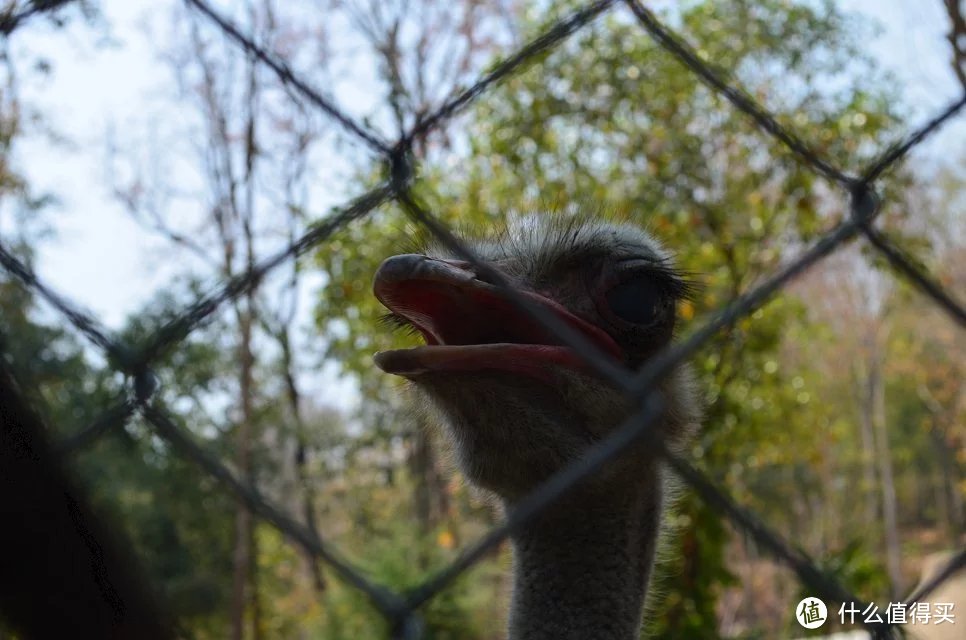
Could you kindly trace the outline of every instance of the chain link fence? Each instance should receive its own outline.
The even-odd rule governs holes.
[[[394,638],[414,639],[422,636],[419,608],[582,479],[594,473],[632,443],[648,438],[679,476],[735,526],[791,570],[813,594],[829,601],[862,603],[862,599],[821,569],[817,563],[741,505],[687,460],[668,452],[650,429],[663,404],[656,384],[718,332],[753,312],[797,276],[851,240],[864,237],[906,279],[943,309],[960,328],[966,327],[966,309],[933,278],[907,258],[875,224],[879,206],[876,179],[966,106],[966,93],[895,146],[883,150],[871,164],[854,171],[836,166],[779,122],[758,102],[731,84],[638,0],[598,0],[568,15],[418,123],[397,141],[387,141],[343,112],[271,54],[260,47],[203,0],[186,0],[186,4],[216,24],[231,40],[274,72],[282,82],[382,157],[388,170],[385,182],[341,208],[289,246],[197,300],[142,344],[124,344],[36,277],[32,271],[0,243],[0,266],[48,302],[110,358],[130,382],[129,395],[57,447],[59,455],[67,454],[124,425],[137,412],[153,426],[154,432],[244,502],[257,516],[272,524],[314,557],[327,563],[343,580],[363,592],[388,621]],[[556,474],[519,503],[502,523],[464,551],[456,561],[415,588],[402,593],[372,582],[306,525],[291,518],[194,441],[188,431],[150,401],[157,385],[150,366],[229,301],[253,289],[272,269],[317,247],[343,226],[394,200],[418,224],[500,286],[504,295],[579,353],[592,368],[635,400],[638,412],[573,464]],[[608,11],[627,10],[643,31],[710,87],[796,155],[800,161],[844,190],[850,197],[850,216],[757,287],[727,304],[689,338],[662,351],[639,371],[627,371],[572,329],[512,289],[499,272],[484,264],[420,203],[412,191],[415,173],[411,148],[415,141],[436,129],[533,58],[549,50]],[[966,550],[960,550],[942,570],[905,599],[907,606],[923,600],[947,578],[966,565]],[[0,17],[0,31],[7,35],[38,11],[64,2],[37,2]],[[900,632],[892,623],[863,623],[874,638],[896,637]]]

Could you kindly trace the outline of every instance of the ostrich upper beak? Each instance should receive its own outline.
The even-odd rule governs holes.
[[[535,320],[505,297],[499,287],[479,279],[469,263],[436,259],[417,254],[405,254],[387,258],[378,269],[374,281],[374,292],[377,298],[394,313],[410,322],[423,336],[428,346],[376,353],[375,363],[386,372],[411,377],[433,371],[467,371],[496,370],[518,372],[546,379],[553,365],[585,370],[584,361]],[[572,313],[556,301],[531,291],[520,291],[530,302],[551,312],[618,359],[622,357],[621,350],[607,333]]]

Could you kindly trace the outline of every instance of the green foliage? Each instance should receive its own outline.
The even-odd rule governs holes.
[[[652,584],[652,599],[647,608],[656,615],[645,616],[645,637],[695,639],[707,638],[718,626],[715,604],[721,589],[736,582],[735,577],[724,563],[724,551],[728,533],[724,522],[719,514],[692,495],[687,495],[676,513],[669,516],[670,546],[662,562],[657,565],[655,578]]]
[[[100,515],[126,533],[151,582],[174,616],[193,629],[219,629],[214,613],[224,609],[230,569],[232,499],[198,468],[169,451],[151,432],[150,427],[136,419],[129,424],[106,433],[88,448],[74,453],[70,459],[71,470],[83,483]],[[51,427],[51,440],[60,441],[90,424],[117,402],[121,392],[120,379],[115,373],[94,367],[75,337],[60,328],[37,322],[33,298],[18,284],[0,280],[0,331],[3,353]],[[190,341],[158,363],[156,370],[168,387],[161,393],[159,404],[203,390],[218,362],[217,353],[208,343]],[[160,323],[175,303],[168,299],[168,311],[155,315],[145,311],[122,336],[134,344],[152,322]],[[213,637],[223,635],[223,627]]]
[[[501,572],[488,563],[470,571],[429,601],[420,611],[425,638],[432,640],[458,640],[494,637],[502,632],[499,618],[491,615]],[[437,536],[424,534],[414,521],[396,523],[391,534],[386,538],[367,541],[364,557],[360,563],[368,575],[393,588],[403,590],[417,585],[431,575],[423,567],[442,567],[456,559],[456,552],[440,547]],[[322,600],[325,610],[324,637],[336,640],[364,637],[388,637],[387,625],[358,590],[335,583]]]
[[[172,612],[186,627],[217,637],[223,636],[230,584],[235,500],[202,470],[152,434],[153,427],[137,418],[121,432],[111,434],[79,457],[79,467],[97,497],[104,505],[111,505],[125,526],[151,577]],[[217,455],[227,455],[231,419],[217,408],[232,383],[231,344],[225,341],[223,328],[217,323],[198,330],[154,361],[152,371],[159,379],[159,388],[151,402],[197,436],[201,447]],[[199,294],[200,285],[190,282],[184,293],[168,290],[134,314],[119,337],[127,345],[142,345]],[[104,474],[105,467],[114,472]]]
[[[846,585],[860,593],[882,593],[888,590],[888,577],[879,558],[871,552],[866,541],[859,537],[848,542],[840,548],[829,552],[819,560],[819,564],[823,571],[834,580],[841,584]],[[813,594],[808,589],[802,588],[799,593],[799,600]]]

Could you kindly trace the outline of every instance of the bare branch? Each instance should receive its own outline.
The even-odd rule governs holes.
[[[951,63],[955,74],[966,91],[966,14],[966,4],[961,0],[943,0],[950,22],[950,28],[947,39],[951,47]]]

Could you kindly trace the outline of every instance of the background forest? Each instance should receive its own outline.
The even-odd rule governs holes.
[[[0,43],[0,243],[42,275],[76,269],[92,288],[138,290],[138,305],[108,322],[123,342],[138,344],[211,289],[287,245],[384,176],[372,154],[198,12],[177,2],[157,3],[135,23],[114,21],[117,3],[80,0],[36,16]],[[907,595],[932,557],[966,544],[966,336],[956,322],[901,280],[882,259],[857,242],[817,266],[762,308],[714,338],[693,360],[709,410],[689,458],[727,491],[856,592],[881,603]],[[445,126],[416,140],[417,194],[442,221],[467,233],[486,232],[525,212],[581,210],[642,224],[665,242],[700,283],[699,295],[681,310],[685,336],[722,305],[750,289],[849,214],[847,199],[662,50],[618,7],[491,90]],[[156,401],[211,452],[310,527],[375,581],[403,590],[442,568],[501,519],[488,502],[468,489],[453,469],[443,440],[370,359],[377,350],[416,342],[378,322],[384,312],[369,290],[378,262],[428,239],[395,205],[388,205],[346,226],[304,258],[286,262],[158,360]],[[153,584],[182,626],[197,638],[385,638],[385,624],[362,595],[249,511],[136,418],[92,442],[76,442],[71,469],[128,536]],[[389,140],[396,138],[497,62],[581,4],[574,2],[384,0],[237,1],[212,4],[294,72]],[[835,165],[857,170],[924,120],[924,110],[866,46],[880,33],[873,21],[832,0],[708,1],[653,3],[657,13],[695,48]],[[795,638],[793,606],[804,595],[796,577],[684,490],[660,571],[651,633],[662,638]],[[118,402],[128,381],[43,301],[0,270],[0,336],[6,357],[50,425],[52,441],[66,442]],[[881,181],[881,227],[960,301],[966,300],[966,136],[961,118]],[[82,103],[51,100],[60,70],[51,42],[84,58],[137,46],[150,60],[145,101],[122,117],[100,112],[91,131],[64,129],[61,118]],[[502,637],[510,550],[505,544],[423,607],[428,637],[442,640]],[[930,0],[945,21],[936,32],[950,35],[939,69],[956,96],[966,89],[966,31],[962,3]],[[44,262],[78,226],[106,239],[100,266]],[[107,229],[94,210],[64,222],[73,202],[91,202],[91,191],[110,201],[127,223]],[[141,258],[151,277],[110,266],[135,236],[151,239]],[[79,149],[94,168],[70,166]],[[83,290],[64,293],[84,306]]]

